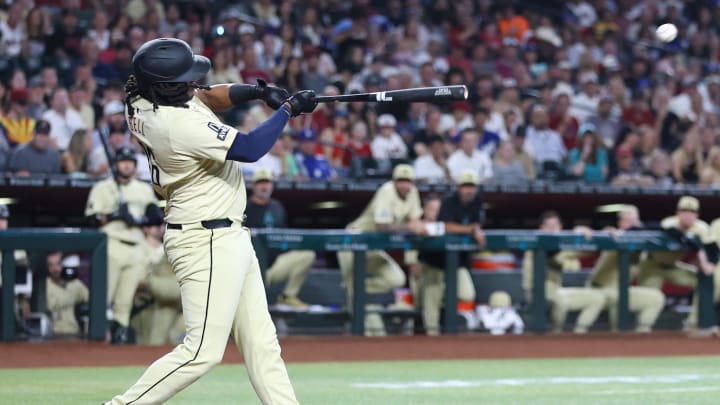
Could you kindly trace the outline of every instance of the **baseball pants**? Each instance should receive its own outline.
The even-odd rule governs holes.
[[[670,268],[666,265],[658,263],[652,260],[643,260],[638,265],[639,270],[637,279],[638,285],[657,289],[661,289],[666,281],[673,284],[692,288],[696,288],[697,284],[697,275],[690,271],[681,268],[673,267]]]
[[[605,306],[605,296],[599,291],[593,289],[580,287],[562,287],[555,290],[553,295],[548,294],[548,301],[552,304],[551,311],[551,319],[553,327],[556,332],[562,331],[568,312],[573,311],[580,311],[574,329],[574,333],[586,333],[595,322]]]
[[[665,297],[663,293],[658,289],[646,287],[631,286],[628,291],[628,303],[630,312],[636,313],[636,332],[650,332],[654,324],[664,307]],[[619,295],[617,287],[606,287],[599,289],[605,296],[611,327],[613,330],[617,330],[618,320],[618,305]]]
[[[114,238],[108,238],[108,244],[107,248],[108,256],[107,281],[107,304],[113,308],[113,319],[118,323],[126,327],[129,325],[130,318],[134,296],[140,281],[146,277],[146,270],[137,259],[144,254],[140,245],[130,245]]]
[[[200,224],[183,225],[182,230],[168,229],[164,241],[166,253],[179,282],[186,329],[184,342],[151,365],[135,384],[123,394],[114,398],[109,404],[161,404],[208,372],[222,360],[230,334],[243,355],[248,374],[255,391],[262,403],[275,405],[298,404],[283,361],[275,328],[268,311],[265,291],[257,259],[250,238],[249,230],[236,223],[229,227],[205,230]]]
[[[425,329],[428,334],[435,335],[439,333],[440,310],[442,306],[445,292],[445,270],[430,266],[423,263],[420,294],[421,298],[422,312],[423,321]],[[457,268],[457,296],[459,301],[475,301],[476,295],[476,291],[469,270],[464,267]]]
[[[298,294],[304,282],[315,259],[315,252],[310,250],[297,250],[280,253],[273,264],[266,272],[265,277],[266,281],[270,284],[286,281],[283,293],[283,295],[297,297]]]
[[[398,263],[386,252],[382,250],[371,250],[367,252],[367,275],[365,283],[367,293],[375,294],[388,292],[395,288],[399,288],[404,286],[406,281],[405,273]],[[343,281],[347,290],[348,303],[352,303],[353,275],[353,252],[347,251],[338,252],[338,259],[342,274]]]

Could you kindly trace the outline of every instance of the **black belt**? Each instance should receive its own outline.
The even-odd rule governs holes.
[[[120,239],[118,239],[118,241],[126,245],[133,246],[137,245],[137,242],[133,242]]]
[[[214,229],[230,227],[232,225],[233,221],[227,218],[222,218],[224,219],[206,220],[200,222],[201,226],[207,229]],[[168,229],[179,230],[183,230],[183,224],[178,224],[168,223],[167,226]]]

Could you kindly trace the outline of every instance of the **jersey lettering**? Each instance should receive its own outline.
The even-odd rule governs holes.
[[[147,146],[143,144],[143,148],[146,154],[148,160],[150,171],[152,184],[160,186],[160,171],[154,156],[152,149]]]
[[[207,126],[213,131],[216,132],[218,140],[223,141],[225,140],[231,128],[226,125],[219,124],[212,122],[208,122]]]
[[[128,118],[128,123],[129,129],[133,132],[144,136],[144,122],[136,117],[135,116],[131,116],[129,117]]]

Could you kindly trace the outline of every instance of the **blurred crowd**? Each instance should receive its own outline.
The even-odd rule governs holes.
[[[124,145],[137,149],[139,178],[150,178],[141,148],[131,139],[124,120],[123,85],[132,70],[132,55],[143,42],[161,36],[186,40],[196,53],[208,56],[213,64],[206,83],[255,83],[258,78],[293,91],[308,88],[325,95],[392,90],[414,87],[467,84],[469,100],[443,104],[421,103],[326,103],[313,113],[293,119],[271,153],[245,168],[248,175],[258,168],[268,169],[280,180],[331,180],[347,177],[369,176],[388,177],[398,163],[412,163],[420,182],[453,182],[465,168],[475,170],[482,182],[521,182],[535,179],[570,180],[628,186],[671,187],[675,184],[720,185],[720,149],[718,145],[720,102],[720,33],[714,23],[720,14],[716,2],[660,0],[495,1],[491,0],[368,0],[338,1],[331,0],[190,1],[128,0],[19,0],[3,2],[0,19],[0,170],[22,176],[38,173],[97,178],[107,176],[110,165],[101,142],[107,142],[110,153]],[[223,120],[247,132],[272,113],[265,104],[256,103],[224,113]],[[673,42],[660,43],[654,33],[661,23],[674,23],[680,32]]]

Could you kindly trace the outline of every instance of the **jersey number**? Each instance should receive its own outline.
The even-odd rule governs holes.
[[[160,172],[159,168],[156,163],[154,155],[152,149],[147,146],[143,144],[143,148],[145,151],[148,161],[150,170],[151,180],[152,184],[160,186]]]

